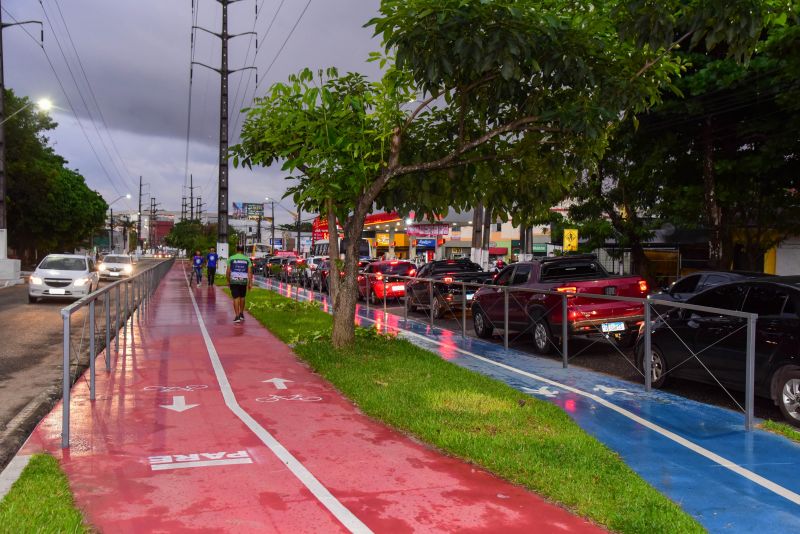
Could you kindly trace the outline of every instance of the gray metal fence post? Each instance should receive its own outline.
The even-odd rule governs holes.
[[[123,345],[127,344],[127,328],[129,313],[129,282],[125,280],[124,287],[125,285],[124,294],[125,301],[124,310],[123,337]]]
[[[467,301],[466,284],[462,280],[462,318],[461,331],[462,339],[466,337],[466,319]]]
[[[61,447],[66,449],[69,445],[70,398],[70,314],[62,311],[63,327],[63,376],[62,399],[62,434]]]
[[[385,332],[388,332],[387,317],[388,317],[387,310],[387,300],[388,302],[387,293],[387,280],[384,276],[383,285],[383,318],[384,328]]]
[[[750,432],[753,426],[754,408],[754,369],[755,353],[756,315],[750,315],[747,320],[747,340],[746,363],[746,381],[745,404],[745,429]]]
[[[568,332],[569,334],[567,296],[562,294],[562,368],[568,368],[568,362],[569,358],[568,353]]]
[[[106,372],[110,371],[110,346],[111,348],[110,339],[111,324],[110,307],[110,292],[106,292],[104,296],[105,320],[105,358]]]
[[[366,307],[367,315],[369,316],[370,307],[370,303],[371,283],[369,273],[364,273],[365,279],[365,295]],[[359,290],[360,292],[360,287]]]
[[[433,331],[434,325],[433,302],[434,297],[433,296],[433,283],[432,279],[429,279],[429,307],[430,315],[429,313],[430,320],[429,318],[430,323],[431,331]]]
[[[121,296],[120,287],[118,283],[115,287],[115,293],[116,291],[115,300],[116,313],[115,316],[115,327],[114,331],[115,341],[115,351],[119,352],[119,347],[120,311],[120,300]]]
[[[651,336],[651,310],[649,301],[645,302],[644,319],[644,335],[643,358],[643,370],[645,377],[645,390],[649,392],[652,386],[652,359]]]
[[[91,300],[89,307],[89,327],[90,331],[89,344],[90,374],[90,400],[95,400],[95,380],[96,376],[95,361],[96,357],[95,348],[95,300]]]
[[[508,287],[503,287],[504,293],[504,347],[507,351],[509,347],[508,335],[509,325],[509,296]]]

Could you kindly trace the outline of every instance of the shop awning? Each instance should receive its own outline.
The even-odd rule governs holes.
[[[506,255],[508,252],[508,248],[506,247],[489,247],[489,254],[492,255]]]

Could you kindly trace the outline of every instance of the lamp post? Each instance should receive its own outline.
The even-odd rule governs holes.
[[[275,227],[274,212],[274,206],[276,203],[294,218],[296,221],[297,236],[296,251],[299,255],[300,248],[299,244],[300,238],[300,211],[294,212],[285,207],[280,202],[273,199],[269,197],[264,198],[271,204],[272,212],[272,245],[274,249],[274,231]]]
[[[118,197],[108,204],[110,212],[109,227],[109,251],[113,253],[114,252],[113,229],[114,228],[113,221],[113,210],[111,206],[118,201],[124,198],[128,199],[132,198],[130,194],[126,194]]]

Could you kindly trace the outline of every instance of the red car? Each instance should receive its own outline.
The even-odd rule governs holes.
[[[640,303],[603,299],[592,299],[591,294],[643,298],[649,293],[646,281],[638,276],[613,276],[606,271],[593,255],[573,255],[513,264],[502,270],[491,284],[479,289],[474,297],[472,307],[475,332],[481,338],[491,337],[493,330],[504,326],[505,311],[503,286],[514,288],[509,290],[508,317],[509,330],[532,334],[536,351],[545,355],[557,347],[562,330],[562,298],[558,295],[521,291],[523,289],[543,290],[568,293],[567,306],[568,335],[613,337],[623,345],[633,345],[638,334],[638,329],[643,320],[644,307]]]
[[[359,298],[369,298],[371,303],[376,303],[380,300],[391,298],[398,299],[405,296],[406,280],[397,277],[402,276],[414,276],[416,272],[416,265],[407,261],[392,260],[375,262],[366,266],[358,277]]]

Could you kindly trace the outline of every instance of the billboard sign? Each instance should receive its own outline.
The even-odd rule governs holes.
[[[236,219],[243,219],[258,220],[259,218],[264,219],[264,207],[263,203],[253,203],[233,202],[233,209],[231,214],[231,218]]]
[[[409,225],[406,229],[406,233],[408,236],[421,237],[430,237],[449,236],[450,228],[449,224],[438,223],[433,224],[417,224]]]
[[[423,239],[417,239],[417,249],[434,249],[436,246],[436,239],[430,238]]]

